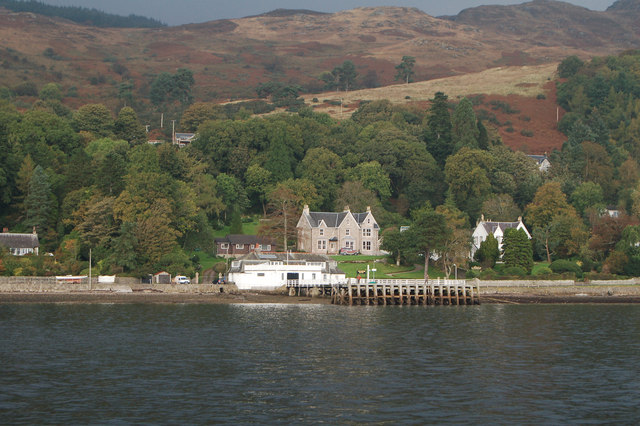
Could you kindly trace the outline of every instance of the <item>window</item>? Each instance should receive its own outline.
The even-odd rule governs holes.
[[[229,243],[221,243],[221,249],[226,250],[230,249],[229,248]]]
[[[265,244],[261,245],[261,250],[266,251],[270,251],[271,249],[271,245],[263,245]]]
[[[312,273],[312,280],[315,280],[316,278],[316,273]]]
[[[326,249],[326,240],[318,240],[317,243],[317,248],[321,250],[322,250]]]
[[[363,236],[366,237],[370,237],[371,235],[371,229],[365,228],[367,229],[363,229]]]
[[[345,243],[345,247],[348,249],[353,249],[354,247],[354,242],[352,241],[346,241]]]
[[[368,217],[367,222],[369,225],[371,221]]]
[[[236,249],[238,249],[239,250],[244,248],[244,244],[237,244],[235,245]]]
[[[319,234],[320,236],[324,236],[324,229],[322,228],[319,229]]]
[[[369,241],[363,241],[362,244],[362,249],[365,250],[370,251],[371,249],[371,242]]]
[[[257,273],[257,276],[261,277],[265,276],[265,273]]]
[[[346,229],[345,231],[345,235],[348,236],[350,236],[350,229]]]

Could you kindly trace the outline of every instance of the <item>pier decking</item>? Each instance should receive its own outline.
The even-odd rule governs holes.
[[[304,284],[293,282],[288,283],[291,295],[311,295],[313,290],[318,295],[330,296],[332,304],[353,306],[355,305],[476,305],[480,303],[478,285],[461,280],[432,279],[426,282],[422,280],[403,280],[385,279],[369,281],[351,279],[344,283],[331,285],[317,286],[308,283]]]

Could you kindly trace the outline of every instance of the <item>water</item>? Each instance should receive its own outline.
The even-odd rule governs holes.
[[[450,307],[354,307],[283,305],[0,305],[0,423],[110,424],[147,423],[176,424],[224,423],[444,423],[552,424],[557,423],[637,423],[640,418],[640,305],[493,305]]]

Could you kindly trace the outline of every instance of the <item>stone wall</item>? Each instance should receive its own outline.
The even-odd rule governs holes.
[[[117,277],[114,283],[98,283],[97,277],[92,277],[90,286],[88,278],[83,280],[79,283],[72,283],[58,282],[55,277],[0,277],[0,292],[23,293],[72,292],[104,291],[119,292],[146,291],[151,292],[174,293],[232,293],[237,292],[237,286],[228,284],[223,285],[203,284],[142,284],[139,279],[128,277]]]

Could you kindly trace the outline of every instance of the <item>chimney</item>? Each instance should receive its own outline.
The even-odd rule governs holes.
[[[4,227],[2,232],[4,233],[8,233],[8,231],[9,231],[7,227]]]
[[[371,212],[371,206],[367,206],[366,210],[367,212]]]
[[[518,222],[522,223],[522,216],[519,216],[518,218]]]
[[[344,212],[350,212],[350,209],[348,205],[347,204],[344,208]]]
[[[33,230],[32,231],[33,235],[37,235],[36,226],[33,226]]]
[[[306,204],[305,203],[303,210],[303,214],[309,214],[309,206]]]

